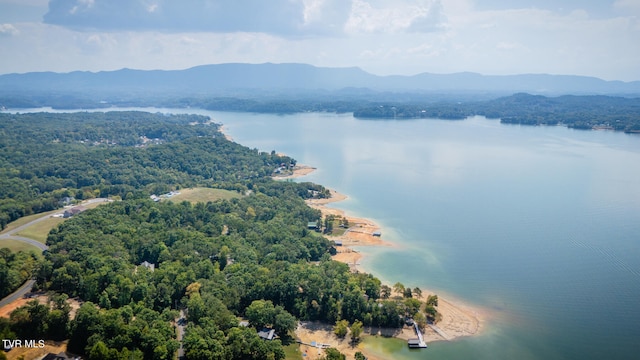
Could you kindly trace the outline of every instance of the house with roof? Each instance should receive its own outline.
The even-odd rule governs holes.
[[[155,269],[155,264],[149,262],[145,260],[139,265],[142,266],[143,266],[150,270],[152,273]]]
[[[59,354],[49,353],[41,359],[44,360],[80,360],[83,358],[75,356],[69,356],[64,352],[60,352]]]
[[[69,218],[78,214],[86,210],[86,208],[82,206],[77,206],[70,209],[64,211],[63,218]]]
[[[274,329],[263,328],[262,330],[258,331],[258,336],[263,339],[271,341],[272,340],[277,336]]]

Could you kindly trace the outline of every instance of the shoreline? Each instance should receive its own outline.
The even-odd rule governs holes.
[[[348,196],[329,188],[331,197],[327,199],[309,199],[304,201],[311,207],[321,211],[323,217],[328,215],[341,216],[347,219],[350,225],[344,234],[336,236],[330,235],[323,235],[330,240],[342,242],[342,246],[337,246],[338,253],[332,257],[333,260],[346,263],[353,272],[362,271],[358,267],[360,261],[365,255],[351,247],[356,246],[373,246],[394,247],[398,245],[383,239],[383,235],[374,237],[373,232],[380,232],[381,227],[371,220],[352,216],[348,214],[343,210],[330,207],[326,205],[348,199]],[[423,335],[427,343],[439,341],[451,341],[462,337],[475,336],[481,334],[485,321],[486,312],[456,299],[444,298],[438,295],[438,304],[437,309],[443,318],[434,326],[430,325],[424,330]],[[332,335],[331,325],[314,324],[309,330],[302,324],[295,334],[316,342],[315,338],[321,339],[335,347],[345,354],[353,356],[356,351],[362,351],[371,359],[378,358],[366,353],[366,349],[359,345],[355,348]],[[392,337],[403,340],[407,340],[416,336],[411,328],[406,326],[398,329],[376,329],[366,328],[365,336],[375,336]],[[428,289],[421,289],[423,294],[419,299],[424,302],[429,295],[439,294]],[[306,359],[314,359],[316,354],[314,350],[311,355],[308,351]],[[416,284],[404,284],[412,287]],[[371,273],[375,276],[375,269]],[[383,284],[392,287],[392,284]]]
[[[279,174],[274,175],[271,177],[275,180],[284,180],[297,178],[302,177],[311,173],[317,169],[311,166],[303,165],[295,165],[292,170],[291,173]]]
[[[218,132],[222,134],[226,140],[233,142],[235,142],[233,138],[225,131],[224,126],[223,124],[219,124]],[[213,119],[211,119],[210,122],[213,123]]]
[[[308,206],[320,211],[323,217],[328,215],[341,216],[349,221],[349,228],[341,235],[335,236],[325,235],[329,240],[342,242],[342,246],[337,247],[338,253],[331,258],[347,264],[351,270],[357,272],[360,260],[365,256],[351,247],[356,246],[375,246],[394,247],[398,245],[382,240],[382,236],[374,236],[373,232],[380,232],[381,228],[378,224],[368,219],[355,217],[348,214],[343,210],[326,206],[330,204],[348,199],[348,196],[328,188],[332,197],[325,199],[311,199],[305,200]],[[438,297],[438,304],[437,309],[441,316],[441,320],[434,326],[428,326],[423,333],[424,338],[427,343],[438,341],[450,341],[463,337],[480,335],[483,329],[486,317],[486,312],[456,299]],[[347,342],[337,338],[333,333],[331,324],[325,324],[301,322],[295,332],[297,337],[307,343],[315,342],[329,344],[348,356],[354,356],[356,351],[362,351],[371,360],[383,360],[365,350],[361,343],[354,347]],[[365,336],[377,336],[392,337],[402,340],[406,340],[416,337],[412,329],[406,326],[398,329],[379,329],[365,328]],[[314,167],[300,164],[294,167],[290,174],[279,174],[271,177],[276,180],[296,179],[307,175],[318,169]],[[300,345],[300,351],[306,354],[305,358],[310,360],[324,356],[324,351],[316,352],[315,348],[310,349],[307,345]],[[422,289],[422,295],[420,300],[424,302],[429,295],[438,294],[427,289]],[[224,130],[224,125],[221,125],[219,131],[229,140],[234,141]],[[375,276],[375,269],[371,269],[371,273]],[[404,284],[410,286],[415,286],[415,284]],[[392,284],[383,284],[392,287]]]

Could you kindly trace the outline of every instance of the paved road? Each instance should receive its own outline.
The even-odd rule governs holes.
[[[47,245],[32,239],[20,236],[13,235],[31,226],[47,219],[54,215],[64,213],[64,209],[61,209],[53,214],[36,219],[0,235],[0,247],[2,247],[2,240],[17,240],[37,247],[43,251],[48,249]],[[23,296],[30,291],[35,281],[30,279],[17,290],[0,301],[0,306],[3,306]],[[95,203],[113,201],[105,198],[97,198],[95,199],[91,199],[82,203],[83,206]]]
[[[0,248],[2,243],[1,240],[15,240],[19,241],[35,246],[39,248],[43,251],[48,249],[48,246],[38,241],[29,238],[18,236],[13,236],[4,235],[0,236]]]
[[[41,217],[24,224],[9,231],[0,235],[0,241],[4,239],[11,239],[20,241],[25,242],[38,247],[43,250],[47,250],[47,246],[35,240],[15,235],[14,234],[18,233],[23,230],[38,223],[46,220],[52,216],[64,214],[65,209],[61,209],[48,216]],[[96,203],[110,202],[111,200],[104,198],[94,198],[96,199],[91,199],[84,202],[80,205],[86,206],[91,204]]]
[[[177,326],[177,339],[180,343],[180,347],[178,350],[178,359],[180,360],[184,359],[183,339],[184,335],[184,328],[186,324],[186,319],[184,309],[182,309],[181,308],[179,317],[177,321],[176,320]]]
[[[35,283],[35,280],[29,280],[23,284],[20,288],[0,301],[0,307],[2,307],[20,298],[23,298],[25,294],[26,294],[31,291],[32,287]]]

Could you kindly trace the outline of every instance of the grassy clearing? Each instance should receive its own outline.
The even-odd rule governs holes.
[[[45,243],[49,231],[66,219],[60,218],[50,218],[27,228],[14,235],[23,236],[29,238]],[[25,224],[37,219],[49,216],[55,213],[64,210],[62,209],[58,209],[47,212],[26,216],[8,224],[6,228],[1,233],[5,233]],[[95,202],[97,203],[85,204],[80,204],[87,209],[92,209],[109,202]]]
[[[170,201],[177,202],[187,201],[191,203],[215,201],[221,199],[228,200],[241,197],[239,193],[232,191],[220,189],[204,188],[193,188],[189,189],[183,189],[179,190],[180,194],[175,195],[169,198]]]
[[[26,237],[40,242],[45,244],[48,233],[55,227],[66,220],[66,219],[55,217],[51,217],[47,219],[30,226],[15,235]]]
[[[300,351],[300,346],[296,343],[294,342],[286,346],[283,346],[286,358],[284,359],[289,360],[303,360],[303,357],[301,352]]]
[[[36,214],[31,215],[20,218],[8,224],[6,228],[1,232],[0,233],[5,233],[10,231],[14,229],[27,223],[42,217],[48,216],[60,210],[52,210],[52,211]]]
[[[347,229],[342,228],[338,227],[334,227],[334,228],[330,234],[330,235],[335,236],[343,236]]]
[[[8,232],[18,227],[37,219],[44,217],[49,216],[55,213],[64,210],[62,209],[57,209],[50,211],[31,215],[20,218],[8,224],[6,228],[1,231],[0,234]],[[91,209],[103,204],[105,204],[101,202],[97,202],[99,203],[94,203],[86,205],[82,205],[87,209]]]
[[[32,252],[36,254],[41,254],[42,251],[38,248],[34,246],[20,241],[9,239],[0,240],[0,248],[9,248],[13,252],[18,252],[23,251],[28,252]]]

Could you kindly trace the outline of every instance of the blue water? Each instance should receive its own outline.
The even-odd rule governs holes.
[[[394,248],[360,248],[366,255],[361,266],[389,283],[400,281],[409,286],[426,288],[482,308],[488,316],[482,335],[449,342],[433,342],[426,351],[409,351],[404,342],[392,339],[364,341],[368,349],[390,359],[640,359],[640,136],[606,131],[580,131],[559,127],[532,127],[508,125],[478,117],[462,121],[430,120],[375,121],[354,119],[350,114],[342,115],[315,113],[280,116],[257,114],[212,112],[191,109],[170,111],[206,114],[225,126],[225,131],[239,143],[265,151],[277,150],[295,158],[301,163],[319,168],[303,180],[316,182],[348,195],[350,199],[333,205],[353,214],[372,219],[382,225],[383,238],[398,245]]]
[[[427,120],[379,121],[354,119],[351,115],[311,114],[284,116],[225,113],[211,114],[237,142],[266,151],[275,150],[289,154],[305,164],[319,168],[306,178],[349,195],[351,199],[334,205],[363,217],[374,219],[383,226],[383,238],[398,244],[398,248],[361,248],[367,255],[361,265],[390,283],[402,281],[405,285],[427,287],[488,309],[490,317],[481,336],[445,343],[433,343],[427,351],[391,350],[388,358],[573,359],[640,359],[640,159],[640,136],[611,132],[571,130],[563,127],[528,127],[508,125],[478,117],[461,121]]]

